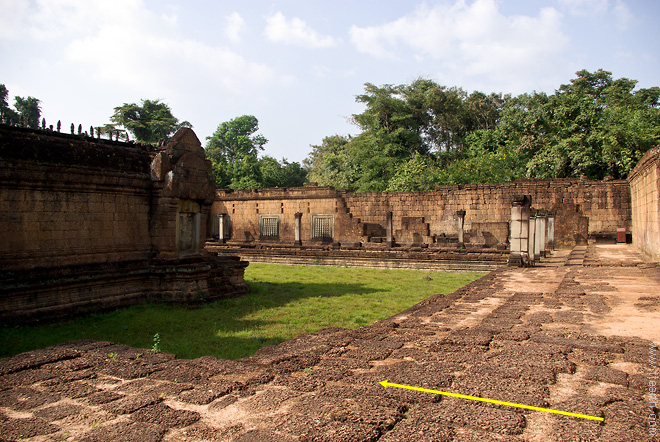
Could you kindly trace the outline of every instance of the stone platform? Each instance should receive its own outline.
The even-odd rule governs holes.
[[[628,245],[594,246],[556,254],[536,268],[502,268],[449,295],[430,298],[397,315],[358,330],[328,329],[260,350],[253,357],[235,361],[205,357],[194,360],[178,360],[171,355],[104,342],[77,341],[0,360],[0,440],[63,441],[381,441],[634,441],[659,440],[649,435],[649,403],[649,354],[660,342],[660,266],[645,261]],[[384,381],[560,410],[605,418],[603,422],[392,388],[383,388],[378,382]]]

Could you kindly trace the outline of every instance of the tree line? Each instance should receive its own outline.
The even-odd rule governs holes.
[[[576,177],[625,179],[646,151],[660,143],[660,87],[636,89],[637,81],[625,78],[614,79],[611,72],[600,69],[594,72],[582,70],[567,84],[563,84],[552,94],[533,92],[514,96],[498,93],[467,92],[461,88],[443,86],[422,77],[408,84],[376,86],[368,82],[356,101],[365,105],[364,112],[351,116],[360,132],[356,135],[331,135],[315,146],[302,164],[261,155],[268,140],[259,133],[259,122],[253,115],[244,115],[220,124],[207,141],[205,148],[218,187],[240,189],[301,186],[307,181],[357,191],[428,191],[439,185],[511,181],[520,178],[555,178]],[[191,123],[177,119],[168,105],[159,100],[145,100],[140,103],[125,103],[115,108],[109,123],[95,128],[97,132],[118,139],[154,144],[173,135],[180,127],[192,127]],[[38,127],[41,112],[39,99],[15,97],[14,109],[9,108],[7,88],[0,83],[0,116],[14,125],[20,120],[28,127]]]
[[[366,106],[364,112],[351,116],[360,131],[356,136],[335,135],[324,138],[320,145],[315,145],[305,162],[309,181],[360,191],[413,191],[433,189],[436,185],[510,181],[520,178],[553,178],[576,177],[624,179],[647,150],[660,143],[660,87],[635,90],[636,81],[625,78],[613,79],[611,72],[600,70],[595,72],[577,71],[576,77],[550,95],[542,92],[526,93],[516,96],[497,93],[467,92],[460,88],[439,85],[431,80],[420,78],[409,84],[376,86],[367,82],[364,93],[355,98]]]

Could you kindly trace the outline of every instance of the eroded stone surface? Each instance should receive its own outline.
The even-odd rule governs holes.
[[[631,250],[622,244],[619,262],[616,248],[588,248],[584,265],[561,266],[560,260],[538,268],[498,270],[447,296],[434,296],[393,317],[358,330],[330,329],[302,336],[280,345],[259,350],[253,357],[235,361],[205,357],[192,360],[176,360],[173,356],[102,342],[79,341],[0,360],[0,440],[31,440],[236,442],[241,441],[575,441],[659,440],[648,437],[647,370],[649,341],[658,341],[656,311],[649,306],[660,289],[657,265],[623,265]],[[385,381],[603,417],[602,422],[394,388],[383,388],[378,382]],[[613,333],[633,322],[636,330],[650,333]]]

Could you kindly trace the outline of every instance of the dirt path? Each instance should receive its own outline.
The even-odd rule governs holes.
[[[644,262],[630,246],[591,246],[569,252],[558,252],[537,267],[528,269],[502,268],[450,295],[433,297],[391,318],[358,330],[330,329],[260,350],[254,357],[232,362],[209,357],[192,360],[175,360],[174,356],[100,342],[77,342],[0,360],[0,440],[167,441],[581,441],[659,440],[648,437],[648,358],[650,341],[660,342],[660,266]],[[380,386],[385,381],[603,417],[602,422]]]

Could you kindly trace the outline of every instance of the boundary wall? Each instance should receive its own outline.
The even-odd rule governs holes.
[[[660,146],[647,152],[630,174],[629,178],[631,191],[632,209],[632,227],[633,243],[646,255],[655,261],[660,261]]]
[[[388,213],[391,213],[391,238],[394,244],[416,247],[438,247],[453,243],[507,249],[512,200],[518,195],[531,195],[532,208],[555,214],[555,248],[570,248],[577,244],[585,244],[590,236],[615,241],[617,229],[624,228],[629,231],[631,227],[631,202],[628,182],[624,180],[593,181],[578,179],[554,179],[550,180],[521,180],[510,183],[443,186],[427,192],[355,193],[327,187],[282,188],[232,191],[224,189],[218,190],[212,209],[213,220],[224,215],[223,241],[232,244],[310,244],[331,242],[360,247],[375,247],[386,242],[388,237]],[[331,237],[314,238],[314,216],[332,216],[333,230]],[[276,235],[265,236],[263,230],[264,217],[277,219],[278,230]],[[300,217],[300,240],[296,239],[295,228],[296,216]],[[219,236],[218,227],[211,225],[208,230]],[[463,235],[458,234],[462,227]]]
[[[207,221],[215,193],[210,167],[199,141],[191,129],[182,129],[161,149],[151,151],[145,146],[42,130],[34,130],[0,125],[0,229],[3,237],[0,248],[0,319],[9,321],[61,316],[150,301],[197,302],[247,292],[242,272],[247,264],[233,257],[220,258],[204,251]]]

